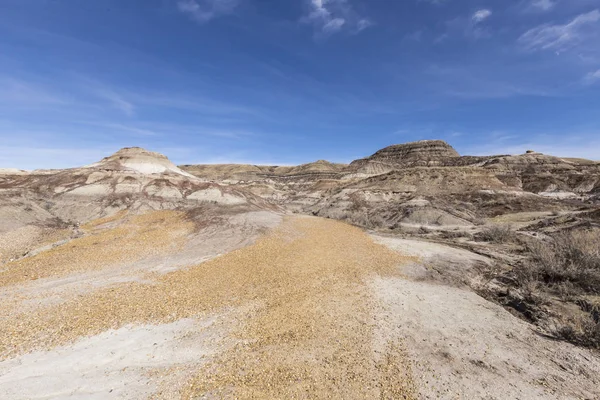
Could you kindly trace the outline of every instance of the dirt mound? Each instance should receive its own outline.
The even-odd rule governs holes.
[[[98,162],[86,167],[89,168],[105,170],[130,171],[145,174],[178,174],[193,178],[192,175],[180,169],[176,166],[165,156],[159,153],[153,152],[137,147],[124,148]]]

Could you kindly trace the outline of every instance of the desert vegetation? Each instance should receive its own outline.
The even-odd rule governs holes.
[[[541,300],[555,297],[560,301],[578,306],[580,312],[571,315],[563,314],[556,317],[557,321],[554,330],[556,336],[580,345],[600,348],[600,230],[595,229],[557,233],[547,240],[543,241],[528,241],[527,246],[529,255],[527,260],[522,264],[522,268],[516,270],[519,286],[527,288],[533,292],[531,298]]]
[[[487,225],[476,235],[476,240],[482,240],[486,245],[479,250],[487,249],[495,254],[496,261],[489,265],[484,265],[473,274],[473,288],[484,297],[502,305],[524,319],[535,324],[544,333],[557,339],[563,340],[585,347],[600,349],[600,229],[583,227],[559,230],[546,234],[525,234],[508,225]],[[440,237],[451,242],[458,240],[456,235],[442,234]]]
[[[488,225],[483,228],[479,236],[481,240],[489,242],[498,243],[506,243],[514,239],[516,235],[510,225]]]

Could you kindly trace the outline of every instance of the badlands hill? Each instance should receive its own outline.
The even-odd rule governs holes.
[[[411,143],[393,145],[380,150],[368,157],[353,161],[348,165],[342,164],[333,164],[323,160],[295,167],[243,165],[230,164],[220,165],[183,165],[181,169],[202,179],[218,181],[228,180],[238,182],[258,182],[268,180],[297,180],[303,182],[307,180],[331,180],[346,181],[385,175],[391,172],[398,176],[414,168],[426,168],[430,171],[437,171],[444,175],[451,175],[456,171],[459,176],[464,176],[468,171],[459,167],[470,167],[473,173],[495,177],[505,184],[506,188],[522,190],[533,193],[543,193],[549,196],[571,196],[595,194],[600,190],[600,162],[590,160],[563,158],[530,151],[523,155],[461,156],[452,146],[441,140],[424,140]],[[437,185],[433,183],[429,188],[434,191]],[[430,169],[440,167],[444,168],[441,170]],[[487,189],[484,184],[480,189]]]
[[[297,166],[269,166],[238,164],[216,164],[194,165],[182,165],[181,169],[200,178],[210,180],[221,181],[225,180],[232,181],[258,181],[273,178],[301,178],[305,177],[320,178],[330,175],[334,175],[344,170],[348,166],[345,164],[337,164],[322,160]]]
[[[194,177],[175,166],[166,156],[159,153],[153,152],[137,147],[125,148],[118,151],[114,154],[84,168],[108,171],[126,171],[144,174],[156,174],[181,175],[189,177]]]
[[[448,144],[441,140],[425,140],[416,142],[389,146],[364,159],[352,161],[351,165],[356,171],[367,174],[382,173],[397,169],[408,167],[429,166],[442,166],[459,157],[458,152]]]
[[[348,165],[332,164],[322,161],[297,167],[271,167],[226,165],[206,166],[181,166],[182,169],[202,179],[215,182],[227,181],[290,209],[305,213],[351,220],[356,223],[366,215],[374,214],[369,219],[383,226],[394,226],[403,221],[429,224],[441,218],[448,219],[449,213],[460,219],[460,223],[474,224],[482,218],[492,217],[509,211],[516,212],[536,211],[541,207],[549,210],[562,209],[562,200],[594,202],[600,194],[600,163],[588,160],[565,159],[533,152],[519,155],[462,156],[446,142],[439,140],[425,140],[416,142],[389,146],[364,159],[356,160]],[[415,219],[413,211],[417,209],[428,217]]]
[[[25,173],[21,171],[5,170],[0,176],[0,234],[9,233],[15,237],[24,237],[23,245],[15,244],[11,254],[19,252],[30,244],[28,237],[40,237],[54,230],[86,223],[95,219],[112,216],[121,211],[136,213],[160,210],[188,209],[204,205],[218,205],[259,209],[273,207],[260,198],[243,189],[203,181],[176,167],[166,156],[138,148],[125,148],[96,163],[84,167],[62,170],[48,170]]]

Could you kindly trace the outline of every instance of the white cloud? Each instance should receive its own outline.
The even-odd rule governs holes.
[[[565,25],[558,24],[554,25],[545,24],[531,29],[523,34],[517,41],[527,50],[533,51],[538,50],[553,50],[559,52],[567,50],[571,48],[579,43],[583,42],[592,29],[597,29],[596,23],[600,20],[600,13],[597,9],[587,13],[581,14],[576,17]]]
[[[487,19],[488,18],[492,15],[492,12],[488,9],[483,9],[476,11],[472,16],[472,20],[475,24],[480,23]]]
[[[584,82],[587,84],[592,84],[600,82],[600,69],[596,70],[598,71],[591,72],[586,75],[584,79]]]
[[[231,13],[239,5],[239,0],[179,0],[177,4],[179,10],[184,13],[188,14],[191,18],[198,22],[203,23],[207,22],[216,17]]]
[[[535,9],[537,9],[543,11],[548,11],[553,8],[556,4],[557,2],[556,1],[548,0],[533,0],[530,6]]]
[[[357,24],[357,28],[358,32],[359,32],[373,25],[373,24],[370,20],[366,19],[360,19]]]
[[[340,30],[346,22],[343,18],[336,18],[329,20],[322,28],[324,32],[336,32]]]
[[[347,0],[309,0],[309,4],[310,10],[307,16],[302,18],[302,22],[312,24],[315,29],[317,35],[330,35],[345,30],[355,33],[361,32],[372,25],[371,21],[358,15],[353,9]]]
[[[440,44],[456,34],[461,34],[470,39],[475,40],[487,38],[491,36],[491,32],[488,26],[484,22],[492,16],[492,11],[488,9],[479,9],[469,16],[468,15],[462,16],[446,21],[447,31],[433,40],[433,44]]]

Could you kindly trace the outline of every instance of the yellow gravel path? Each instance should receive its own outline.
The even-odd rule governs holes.
[[[167,388],[156,397],[171,397],[175,393],[186,398],[208,397],[255,398],[273,399],[282,398],[415,398],[408,365],[401,350],[401,343],[388,343],[377,338],[376,330],[378,306],[368,292],[364,282],[373,276],[397,274],[397,265],[408,260],[372,241],[363,231],[340,222],[309,217],[288,217],[282,226],[253,245],[189,269],[153,277],[153,284],[130,283],[103,290],[32,314],[16,315],[4,326],[0,327],[0,357],[6,358],[35,349],[51,347],[132,323],[156,323],[206,315],[227,308],[251,309],[230,338],[237,343],[218,355],[208,367],[202,368],[184,388]]]
[[[18,284],[43,278],[64,276],[73,273],[100,269],[115,266],[153,256],[167,254],[182,245],[186,235],[193,231],[194,224],[186,220],[183,212],[169,210],[128,217],[122,212],[113,217],[100,219],[81,227],[88,235],[72,240],[67,243],[34,256],[25,258],[5,265],[0,275],[0,287]],[[116,223],[115,227],[103,229],[102,224]]]

